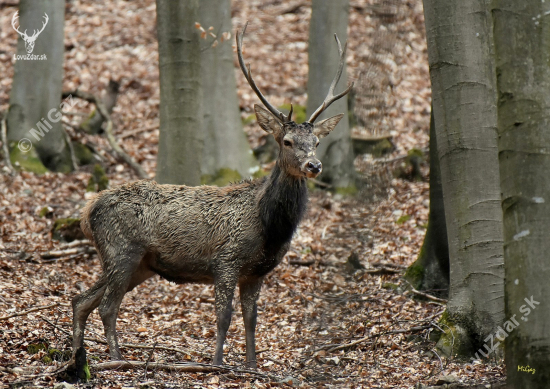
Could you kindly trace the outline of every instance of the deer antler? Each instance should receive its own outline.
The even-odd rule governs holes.
[[[337,43],[340,57],[340,61],[338,69],[335,77],[332,82],[327,95],[324,100],[322,104],[311,116],[308,120],[309,123],[313,123],[325,109],[326,109],[335,101],[346,95],[350,91],[353,86],[353,81],[348,87],[348,88],[338,95],[334,96],[334,91],[335,87],[339,81],[342,73],[345,61],[345,54],[347,47],[347,42],[345,43],[343,51],[341,45],[341,44],[336,34],[334,34],[335,39]]]
[[[23,32],[20,31],[18,27],[16,27],[16,20],[19,18],[18,11],[17,11],[12,18],[12,26],[16,32],[17,32],[22,36],[29,40],[33,40],[35,38],[43,31],[49,20],[49,18],[47,14],[44,15],[45,20],[42,27],[39,31],[35,30],[33,34],[30,38],[26,33],[27,29]]]
[[[25,32],[20,32],[19,28],[17,27],[16,26],[16,20],[17,20],[19,16],[18,15],[18,11],[17,11],[12,18],[12,26],[16,32],[22,36],[24,35],[27,36],[26,33],[26,29]]]
[[[42,17],[46,19],[45,20],[43,23],[43,25],[40,31],[34,32],[31,38],[31,39],[36,37],[43,31],[49,20],[49,18],[47,14],[45,13],[46,14]],[[36,31],[35,29],[34,31]]]
[[[248,23],[247,21],[242,31],[242,35],[240,35],[238,30],[236,34],[236,39],[239,63],[242,71],[249,84],[259,98],[267,109],[278,119],[283,123],[290,122],[293,110],[292,104],[288,115],[285,115],[270,104],[260,91],[253,79],[251,74],[250,65],[246,66],[245,65],[242,53],[242,43],[244,36]]]

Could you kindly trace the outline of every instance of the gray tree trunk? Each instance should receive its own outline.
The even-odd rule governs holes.
[[[432,113],[430,123],[430,138],[429,142],[430,164],[430,173],[429,192],[430,204],[428,225],[424,241],[417,260],[408,268],[405,277],[417,290],[422,290],[437,296],[447,298],[449,290],[449,249],[441,178],[441,174],[437,149],[437,140],[435,131],[435,127],[432,108]]]
[[[492,23],[488,0],[466,0],[460,1],[424,0],[424,4],[430,71],[433,95],[433,108],[444,199],[445,214],[449,244],[450,268],[450,291],[447,309],[449,330],[454,332],[453,354],[471,356],[504,321],[504,280],[502,218],[496,129],[497,125],[496,84],[492,43]],[[440,339],[439,345],[444,351],[451,352],[450,332]]]
[[[515,317],[517,328],[512,324],[506,340],[505,355],[507,371],[507,387],[512,389],[529,388],[547,388],[550,380],[550,282],[549,252],[550,208],[550,153],[550,67],[550,21],[547,16],[550,11],[550,3],[538,0],[512,1],[493,1],[494,38],[497,62],[496,66],[498,77],[498,122],[503,216],[504,220],[504,251],[506,271],[506,315],[510,320]]]
[[[45,21],[44,14],[49,18],[41,33],[35,39],[32,55],[39,57],[45,55],[45,59],[17,59],[15,63],[9,110],[7,118],[8,136],[11,145],[10,154],[13,160],[26,167],[35,166],[39,171],[41,164],[52,171],[67,172],[72,169],[69,149],[65,139],[59,114],[61,101],[64,53],[64,28],[65,0],[47,0],[41,1],[21,0],[19,6],[19,19],[16,23],[23,34],[26,30],[27,36],[32,36],[34,31],[39,31]],[[21,36],[18,40],[17,55],[22,56],[28,54],[28,47]],[[22,152],[26,147],[33,146],[29,152]],[[21,140],[22,149],[16,146]],[[36,160],[29,164],[31,159]]]
[[[160,130],[156,180],[161,183],[200,185],[203,142],[202,131],[202,111],[201,70],[199,32],[194,26],[198,19],[199,0],[157,0],[157,29],[159,45],[160,99]]]
[[[250,177],[250,170],[255,163],[252,153],[244,132],[239,110],[232,45],[235,39],[231,39],[201,52],[201,75],[203,95],[203,110],[202,127],[205,138],[203,154],[202,174],[212,177],[218,176],[222,173],[220,169],[236,171],[243,177]],[[214,27],[213,33],[229,32],[233,35],[231,20],[231,0],[201,0],[199,8],[199,21],[204,28]],[[216,36],[219,43],[222,36]]]
[[[308,97],[307,106],[308,118],[322,103],[339,66],[339,56],[337,46],[334,39],[335,32],[343,45],[347,39],[349,0],[313,0],[309,36],[309,46],[308,53],[309,71],[307,89]],[[351,135],[349,126],[347,98],[342,98],[335,102],[319,117],[318,121],[341,113],[345,114],[335,130],[323,140],[317,151],[318,158],[322,161],[323,169],[320,180],[343,190],[355,188],[354,154],[352,150]],[[346,67],[345,66],[335,94],[345,89],[347,85]]]

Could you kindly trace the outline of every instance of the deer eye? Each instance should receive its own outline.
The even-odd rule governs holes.
[[[292,142],[291,142],[288,140],[284,140],[283,143],[285,146],[290,146],[288,147],[292,146]]]

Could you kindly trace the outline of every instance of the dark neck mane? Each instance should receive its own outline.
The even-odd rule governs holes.
[[[305,212],[308,199],[308,194],[306,180],[305,178],[297,178],[290,176],[283,171],[277,162],[269,177],[264,183],[264,187],[263,194],[259,201],[259,207],[265,242],[265,252],[273,254],[277,253],[284,244],[289,242]]]

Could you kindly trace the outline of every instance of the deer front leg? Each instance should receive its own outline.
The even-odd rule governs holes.
[[[232,302],[236,285],[237,284],[238,276],[235,272],[228,269],[218,272],[215,278],[215,302],[217,321],[217,331],[215,355],[214,354],[213,365],[222,365],[223,361],[223,348],[229,326],[230,326],[232,311]]]
[[[263,280],[263,278],[259,278],[251,281],[248,280],[239,284],[241,305],[245,330],[246,342],[246,367],[253,369],[257,367],[255,347],[255,332],[257,320],[257,301]]]

